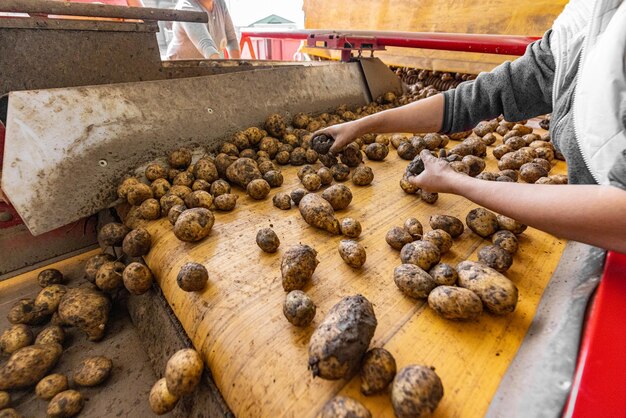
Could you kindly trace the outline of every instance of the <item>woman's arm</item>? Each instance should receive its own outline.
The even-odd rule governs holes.
[[[219,52],[216,45],[205,24],[199,23],[180,22],[187,35],[199,52],[207,59],[214,59],[219,58]]]
[[[241,55],[238,41],[232,20],[231,15],[224,4],[225,10],[224,22],[225,28],[225,32],[227,41],[227,45],[226,47],[229,53],[229,57],[233,59],[239,59]]]
[[[561,238],[577,241],[626,254],[626,191],[614,186],[606,185],[547,185],[486,181],[455,172],[445,161],[435,158],[427,150],[420,153],[426,168],[423,173],[409,179],[413,184],[430,192],[442,192],[460,195],[484,207]]]

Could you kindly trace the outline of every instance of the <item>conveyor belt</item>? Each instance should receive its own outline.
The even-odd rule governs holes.
[[[271,197],[263,201],[254,201],[241,192],[236,211],[216,214],[215,226],[209,237],[198,244],[183,243],[175,237],[166,218],[146,224],[153,237],[153,247],[146,260],[156,276],[166,298],[197,349],[201,351],[226,402],[237,416],[313,416],[326,401],[339,392],[359,399],[377,416],[393,416],[388,394],[366,398],[360,394],[358,376],[349,382],[313,379],[307,369],[307,346],[311,332],[330,308],[343,296],[362,292],[374,305],[379,324],[371,346],[385,346],[395,357],[399,368],[413,363],[433,365],[443,380],[445,394],[435,416],[483,416],[499,384],[527,331],[543,292],[560,258],[565,242],[530,227],[520,238],[520,248],[507,275],[520,289],[518,309],[511,315],[500,317],[484,314],[474,322],[460,323],[442,320],[424,302],[406,298],[393,283],[392,271],[400,263],[399,254],[385,243],[384,236],[392,226],[401,225],[407,217],[417,217],[428,231],[428,217],[438,212],[463,218],[475,204],[456,196],[442,194],[436,204],[429,205],[403,192],[397,184],[406,165],[393,150],[384,162],[366,162],[375,172],[375,181],[370,187],[357,187],[348,182],[355,197],[348,209],[337,213],[338,217],[352,216],[360,220],[364,230],[360,240],[367,250],[369,257],[363,269],[356,271],[345,265],[336,250],[340,238],[314,229],[304,222],[297,209],[282,211],[272,206]],[[289,246],[301,242],[311,245],[318,251],[320,263],[306,291],[319,307],[313,325],[304,329],[294,328],[282,315],[282,304],[286,293],[282,290],[279,267],[282,254]],[[189,261],[202,262],[210,272],[209,285],[203,293],[185,293],[176,285],[176,276],[181,265]],[[442,261],[454,264],[465,259],[476,260],[476,250],[489,243],[467,229]],[[282,240],[278,254],[265,254],[255,244],[256,231],[271,224]],[[289,191],[298,186],[295,166],[283,169],[285,182],[280,191]],[[497,171],[490,147],[487,170]],[[566,173],[565,164],[559,161],[551,173]]]

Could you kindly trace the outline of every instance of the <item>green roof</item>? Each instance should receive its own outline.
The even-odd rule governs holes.
[[[277,15],[273,14],[272,14],[268,16],[249,25],[249,26],[253,26],[259,24],[289,24],[289,23],[293,24],[294,22],[291,21]]]

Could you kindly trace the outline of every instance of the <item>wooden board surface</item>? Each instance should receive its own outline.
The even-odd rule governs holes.
[[[401,191],[399,180],[407,164],[392,150],[384,162],[366,162],[375,172],[374,184],[360,188],[347,182],[355,197],[348,208],[337,213],[338,218],[354,217],[363,224],[363,233],[359,240],[367,249],[367,262],[361,270],[354,270],[344,263],[336,250],[341,236],[333,236],[306,225],[296,208],[284,212],[272,206],[271,197],[278,191],[289,191],[299,185],[295,167],[284,168],[285,184],[264,201],[254,201],[241,192],[236,210],[230,213],[216,213],[215,225],[209,237],[197,244],[183,243],[176,238],[168,221],[163,219],[145,224],[153,237],[153,247],[146,259],[175,313],[196,347],[201,351],[225,400],[237,416],[296,417],[314,416],[325,402],[339,392],[359,399],[377,416],[393,416],[389,394],[366,398],[360,394],[358,376],[348,382],[313,379],[307,369],[309,336],[331,307],[344,296],[362,293],[373,303],[378,323],[371,347],[386,347],[395,357],[399,368],[412,364],[434,365],[443,382],[445,395],[435,415],[439,417],[458,416],[474,417],[484,415],[503,375],[519,347],[532,320],[543,291],[559,261],[565,242],[531,227],[520,236],[520,248],[507,275],[519,288],[519,303],[515,312],[502,318],[483,313],[476,321],[460,323],[444,320],[432,312],[423,301],[405,297],[393,283],[392,270],[400,264],[399,253],[388,246],[384,238],[387,231],[410,217],[417,217],[429,231],[428,218],[433,214],[450,214],[465,220],[467,212],[477,206],[463,198],[442,194],[436,204],[429,205]],[[283,317],[282,306],[285,295],[281,285],[280,258],[288,246],[303,242],[317,249],[320,262],[306,291],[317,304],[317,314],[312,325],[304,329],[294,327]],[[188,260],[204,264],[210,273],[209,284],[202,293],[185,293],[175,284],[179,268]],[[454,264],[466,259],[477,260],[476,251],[489,243],[467,229],[441,261]],[[271,225],[280,237],[281,247],[276,254],[265,254],[254,244],[257,230]],[[488,170],[495,171],[495,162],[489,146]],[[565,173],[565,163],[559,162],[551,173]]]

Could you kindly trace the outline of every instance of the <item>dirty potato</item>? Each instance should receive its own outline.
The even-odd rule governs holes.
[[[389,152],[389,150],[386,145],[375,142],[368,145],[365,149],[365,153],[368,158],[373,161],[381,161],[385,159]]]
[[[373,172],[371,168],[366,166],[357,166],[353,172],[352,177],[352,181],[354,185],[361,186],[366,186],[372,183],[374,176]]]
[[[540,178],[548,176],[548,171],[542,166],[533,162],[528,163],[524,164],[520,167],[520,178],[528,183],[534,183]]]
[[[358,167],[362,163],[363,159],[362,153],[360,149],[359,145],[354,142],[352,142],[345,147],[341,152],[340,157],[341,162],[349,167]]]
[[[294,189],[290,194],[290,197],[296,205],[299,205],[300,201],[305,195],[309,193],[308,191],[302,188],[296,188],[298,189]]]
[[[496,217],[499,229],[503,230],[507,230],[517,235],[521,234],[527,229],[526,225],[520,223],[513,219],[497,213]]]
[[[255,179],[248,183],[246,190],[249,196],[256,200],[261,200],[266,198],[269,193],[271,188],[269,183],[263,179]]]
[[[311,278],[319,262],[317,259],[317,251],[307,245],[298,244],[289,248],[283,256],[281,263],[282,284],[285,291],[288,292],[302,289]]]
[[[299,204],[299,209],[303,218],[308,224],[336,235],[340,234],[340,226],[339,222],[335,217],[332,205],[326,200],[315,194],[306,194],[301,200]]]
[[[398,418],[425,418],[430,416],[434,412],[443,396],[444,392],[442,383],[439,377],[431,367],[418,365],[409,365],[400,370],[393,381],[391,397],[395,416]]]
[[[61,392],[54,396],[48,405],[47,410],[47,414],[48,418],[66,418],[73,417],[79,414],[84,405],[84,400],[81,394],[75,390],[68,390]]]
[[[141,204],[138,208],[138,213],[140,217],[146,220],[155,220],[161,217],[161,207],[159,201],[153,198],[150,198],[141,203]]]
[[[513,261],[511,254],[499,246],[497,245],[490,245],[484,247],[479,250],[478,255],[478,260],[484,264],[492,268],[501,273],[506,272],[511,266]]]
[[[493,269],[483,264],[471,261],[463,261],[457,265],[457,271],[459,275],[458,284],[461,287],[466,288],[476,293],[481,300],[485,308],[494,314],[498,315],[502,315],[510,313],[514,311],[516,307],[518,298],[518,289],[510,280],[500,273]]]
[[[129,228],[120,223],[112,222],[103,226],[98,233],[98,241],[104,246],[121,246],[124,238],[128,232],[130,232]]]
[[[299,327],[306,327],[311,323],[316,313],[316,306],[312,300],[307,294],[300,290],[292,290],[287,295],[283,304],[283,312],[288,321],[292,324]]]
[[[139,181],[138,179],[134,177],[127,177],[120,183],[117,189],[117,194],[119,198],[126,200],[127,198],[128,191],[130,187],[140,182]]]
[[[204,363],[199,353],[195,349],[188,348],[177,351],[167,362],[165,370],[165,376],[167,388],[170,393],[176,396],[181,396],[189,394],[193,392],[200,382],[201,377],[204,369]]]
[[[263,179],[271,186],[269,187],[280,187],[283,183],[284,179],[282,174],[280,171],[276,170],[270,170],[263,175]]]
[[[151,183],[151,189],[153,193],[153,198],[160,200],[164,196],[170,191],[171,185],[168,180],[164,179],[157,179]]]
[[[305,189],[306,189],[311,192],[318,191],[321,186],[321,179],[319,175],[314,173],[315,174],[307,174],[303,177],[301,182]]]
[[[170,210],[175,206],[184,206],[184,202],[182,198],[176,195],[169,194],[164,196],[160,199],[161,211],[164,214],[169,214]]]
[[[492,235],[492,243],[500,247],[512,255],[517,252],[519,246],[517,237],[511,231],[505,230],[501,230]]]
[[[0,390],[11,390],[25,388],[34,385],[45,376],[46,373],[57,363],[62,353],[62,347],[57,344],[46,344],[44,345],[32,345],[24,347],[15,351],[0,369]]]
[[[137,262],[133,262],[126,266],[123,272],[123,281],[124,285],[129,292],[135,295],[140,295],[146,293],[152,287],[153,277],[151,270],[144,264]]]
[[[423,227],[421,223],[415,218],[408,218],[404,224],[404,228],[411,236],[415,240],[421,239],[423,232]]]
[[[76,327],[82,330],[87,336],[90,341],[98,341],[104,336],[104,332],[108,321],[111,304],[105,294],[94,289],[84,288],[71,288],[64,296],[61,300],[58,310],[59,317],[63,324]]]
[[[255,179],[261,179],[262,175],[258,168],[257,164],[253,159],[247,158],[239,158],[226,168],[226,176],[229,181],[242,187],[242,188],[246,188],[251,181]]]
[[[424,270],[427,271],[439,262],[441,258],[441,254],[438,247],[433,243],[426,241],[415,241],[405,245],[402,249],[400,254],[402,263],[409,264],[414,264]]]
[[[65,339],[65,333],[62,327],[58,325],[50,325],[39,332],[35,340],[35,344],[49,344],[54,343],[62,345]]]
[[[282,210],[287,210],[291,209],[291,198],[289,194],[282,192],[280,192],[275,194],[272,200],[274,206]]]
[[[448,264],[444,263],[439,263],[430,269],[428,272],[439,287],[444,285],[451,286],[455,284],[458,278],[458,274],[454,268]]]
[[[434,193],[423,191],[425,190],[420,190],[420,196],[422,200],[426,203],[430,204],[434,204],[438,199],[438,193],[434,192]]]
[[[16,324],[3,332],[0,336],[0,351],[10,355],[21,348],[31,345],[34,338],[32,332],[28,326],[24,324]]]
[[[200,158],[195,164],[192,172],[196,179],[204,180],[209,183],[216,181],[219,177],[218,171],[214,161],[207,158]]]
[[[319,134],[312,137],[311,141],[311,145],[312,149],[316,151],[319,154],[328,154],[332,145],[334,142],[334,138],[327,134]]]
[[[215,220],[214,216],[210,210],[203,208],[193,208],[185,211],[179,216],[174,226],[174,233],[179,240],[187,242],[196,242],[206,237],[210,232],[213,226]]]
[[[393,248],[397,250],[400,250],[407,244],[414,241],[415,238],[412,236],[406,228],[394,227],[388,231],[385,238],[386,242]]]
[[[432,289],[434,289],[437,285],[433,278],[425,271],[419,267],[413,264],[402,264],[394,269],[394,282],[403,293],[412,298],[426,298]]]
[[[338,163],[331,166],[331,171],[335,180],[335,181],[340,182],[347,180],[350,174],[350,169],[347,165],[342,163]]]
[[[198,191],[202,190],[208,192],[210,191],[210,183],[202,179],[196,179],[192,185],[191,187],[192,191]]]
[[[485,238],[489,237],[499,230],[498,221],[494,213],[483,208],[475,208],[468,213],[466,219],[466,224],[473,232],[482,237]]]
[[[108,292],[112,292],[122,287],[123,283],[123,272],[126,266],[122,263],[117,261],[109,262],[103,264],[98,271],[95,282],[99,289]]]
[[[330,203],[330,204],[334,210],[340,210],[344,209],[349,205],[352,200],[353,196],[350,189],[346,186],[342,184],[337,184],[327,188],[327,189],[322,192],[321,197]]]
[[[377,323],[372,304],[361,294],[344,298],[331,308],[327,315],[312,334],[309,344],[309,367],[314,377],[318,376],[325,379],[334,380],[351,377],[358,369],[362,359],[368,348],[375,331]]]
[[[231,191],[231,187],[229,183],[224,180],[220,179],[212,183],[210,188],[210,192],[214,197],[215,198],[221,195],[225,194],[229,194]]]
[[[140,257],[146,255],[150,250],[152,243],[151,234],[144,228],[138,228],[129,232],[124,238],[122,246],[124,253],[131,257]]]
[[[154,197],[151,187],[146,184],[142,183],[138,183],[131,186],[128,191],[127,196],[128,203],[135,206],[140,205],[144,201],[150,198]]]
[[[361,368],[361,391],[364,395],[369,396],[385,390],[392,381],[396,373],[396,363],[394,358],[390,352],[383,348],[373,348],[365,354]]]
[[[356,238],[361,235],[362,229],[361,224],[356,219],[350,218],[345,218],[341,220],[340,228],[342,234],[348,237],[352,238]]]
[[[50,400],[59,393],[69,389],[68,380],[66,376],[62,374],[52,374],[45,377],[38,382],[35,388],[35,392],[37,397],[44,400]]]
[[[161,378],[155,383],[150,392],[149,397],[149,403],[152,411],[157,415],[162,415],[167,413],[174,409],[179,399],[179,397],[169,392],[166,382],[166,378]]]
[[[364,247],[356,241],[352,240],[341,240],[339,244],[338,250],[340,255],[345,262],[350,266],[354,268],[358,268],[362,267],[366,260],[366,252]]]
[[[430,225],[433,230],[439,229],[444,231],[448,233],[452,238],[456,238],[462,234],[464,230],[464,226],[462,222],[457,218],[452,216],[446,215],[432,215],[429,220]]]
[[[475,177],[479,174],[485,169],[486,165],[485,160],[479,157],[472,155],[468,155],[463,157],[462,161],[469,169],[468,173],[471,177]]]
[[[168,215],[168,219],[171,224],[172,225],[176,225],[175,224],[178,219],[178,218],[183,212],[187,210],[187,207],[184,205],[175,205],[169,210]]]
[[[434,244],[439,248],[440,254],[444,254],[448,252],[452,246],[453,242],[451,235],[445,231],[441,229],[435,229],[425,233],[422,238],[422,240],[430,242]]]
[[[280,241],[275,231],[271,228],[261,228],[257,233],[256,238],[256,242],[259,247],[265,252],[270,253],[275,253],[280,245]]]
[[[185,206],[190,209],[199,207],[207,209],[210,209],[213,203],[214,198],[210,193],[206,191],[201,190],[199,191],[194,191],[190,193],[184,198]]]
[[[95,356],[84,360],[73,370],[73,379],[74,383],[80,386],[90,387],[99,385],[105,381],[110,375],[113,365],[112,360],[103,356]]]
[[[57,309],[61,299],[66,292],[67,292],[67,288],[63,285],[58,284],[54,284],[46,287],[41,290],[38,294],[35,299],[35,307],[42,310],[43,313],[47,315],[54,313]]]
[[[285,122],[282,116],[278,114],[272,114],[266,118],[264,125],[264,129],[272,136],[277,138],[281,138],[285,135],[287,127]]]
[[[460,287],[443,285],[437,287],[431,291],[428,297],[428,304],[434,311],[445,319],[456,320],[468,320],[475,319],[482,311],[482,303],[479,297],[473,291]]]
[[[372,416],[369,410],[365,406],[355,399],[345,396],[337,395],[327,402],[325,404],[316,418],[371,418]]]
[[[43,288],[55,284],[62,284],[64,280],[63,274],[59,270],[55,269],[46,269],[41,271],[38,275],[37,279],[39,284]]]
[[[170,166],[174,168],[185,169],[191,164],[192,158],[192,151],[187,148],[182,147],[178,149],[171,152],[168,157],[168,162]]]
[[[24,298],[26,299],[21,299],[12,306],[7,315],[9,322],[13,324],[19,324],[36,325],[40,324],[46,320],[48,316],[42,308],[35,305],[35,300],[31,298]]]
[[[222,211],[232,211],[235,207],[239,196],[235,194],[224,194],[215,198],[214,203],[216,209]]]
[[[186,262],[181,268],[177,276],[177,283],[180,288],[185,291],[188,292],[200,291],[204,289],[208,281],[208,270],[201,264],[193,262]]]
[[[417,186],[410,182],[409,178],[406,175],[401,178],[400,182],[400,186],[403,191],[408,194],[415,194],[419,191],[422,190],[417,187]]]

